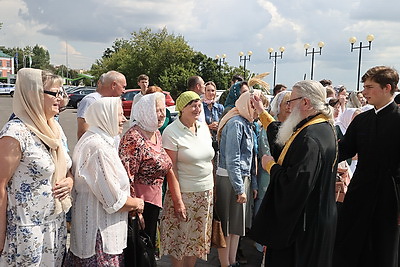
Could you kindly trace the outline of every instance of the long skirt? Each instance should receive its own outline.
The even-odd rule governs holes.
[[[237,195],[233,189],[233,188],[228,176],[221,176],[217,175],[216,180],[216,209],[221,220],[221,225],[225,236],[232,234],[241,236],[245,236],[246,226],[249,227],[248,222],[246,225],[246,221],[249,221],[249,217],[251,213],[245,210],[250,206],[243,203],[237,203]],[[245,191],[247,195],[248,201],[251,197],[250,192],[250,182],[249,178],[245,176],[244,178]]]
[[[98,230],[96,237],[96,243],[95,248],[96,254],[91,257],[87,258],[80,258],[75,256],[70,250],[67,255],[63,266],[65,267],[69,266],[80,267],[95,267],[99,266],[118,267],[124,267],[124,254],[119,254],[113,255],[104,253],[102,244],[102,240],[100,232]]]
[[[213,190],[206,190],[208,191],[182,193],[182,199],[186,209],[187,215],[187,221],[181,221],[175,216],[173,203],[170,192],[168,191],[165,198],[163,213],[160,229],[161,231],[161,242],[160,255],[170,255],[178,260],[182,260],[186,256],[195,256],[204,260],[207,260],[207,255],[210,251],[213,210]]]

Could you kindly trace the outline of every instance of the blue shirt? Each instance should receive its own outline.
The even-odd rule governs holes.
[[[203,107],[205,115],[205,120],[207,124],[210,124],[215,121],[219,121],[221,117],[224,110],[224,106],[223,105],[218,103],[214,103],[211,110],[208,107],[208,103],[207,105],[204,101],[203,103]]]
[[[227,122],[222,131],[220,143],[220,156],[219,167],[226,169],[233,188],[236,194],[240,194],[245,193],[245,190],[242,176],[250,176],[250,172],[253,153],[254,142],[253,137],[252,124],[244,118],[238,115],[233,117]]]

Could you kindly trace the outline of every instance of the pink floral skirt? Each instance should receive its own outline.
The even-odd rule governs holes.
[[[182,260],[184,256],[194,256],[207,261],[207,255],[210,251],[212,222],[213,214],[213,193],[212,189],[207,191],[182,193],[182,200],[185,206],[188,218],[186,222],[181,221],[175,216],[173,203],[170,192],[168,191],[165,198],[163,213],[160,229],[161,231],[161,247],[160,249],[161,255],[170,255],[179,260]]]

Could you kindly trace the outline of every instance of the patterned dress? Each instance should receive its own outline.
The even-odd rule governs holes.
[[[6,124],[0,132],[0,137],[9,136],[19,141],[22,155],[20,163],[8,184],[7,189],[8,198],[7,207],[7,223],[6,238],[3,252],[0,257],[0,266],[38,266],[42,267],[51,266],[61,266],[65,250],[67,234],[65,224],[65,213],[54,214],[54,199],[52,193],[52,189],[51,180],[55,167],[50,154],[43,142],[18,119],[14,119]]]

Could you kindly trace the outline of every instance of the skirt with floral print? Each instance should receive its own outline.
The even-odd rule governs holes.
[[[175,216],[173,203],[170,192],[168,191],[165,198],[163,213],[160,229],[161,231],[161,242],[160,255],[170,255],[178,260],[182,260],[186,256],[195,256],[204,260],[207,260],[207,255],[210,251],[213,210],[213,193],[212,189],[207,191],[182,193],[182,200],[185,206],[187,214],[187,221],[181,221]]]
[[[96,254],[91,257],[87,258],[80,258],[75,256],[70,250],[67,255],[63,267],[94,267],[100,266],[117,267],[124,267],[124,255],[122,254],[111,255],[103,252],[102,240],[100,232],[98,230],[96,237],[96,243],[95,248]]]
[[[44,223],[36,225],[19,225],[13,221],[13,217],[14,213],[8,212],[7,215],[7,226],[6,239],[3,251],[0,256],[0,266],[15,267],[25,266],[34,267],[58,267],[62,266],[65,250],[67,238],[67,232],[65,224],[65,214],[61,213],[54,218],[54,220]]]

